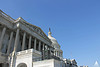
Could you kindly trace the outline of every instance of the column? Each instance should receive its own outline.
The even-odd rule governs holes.
[[[44,54],[45,56],[44,50],[45,52],[45,46],[43,42],[42,53],[43,51],[43,56],[42,56],[44,60]]]
[[[61,51],[61,56],[62,58],[63,54]]]
[[[61,56],[61,51],[60,53],[60,58]]]
[[[58,50],[57,52],[57,57],[58,55]]]
[[[55,57],[56,55],[56,50],[55,52]]]
[[[39,51],[41,51],[41,41],[39,41]]]
[[[10,49],[12,41],[13,36],[13,32],[11,32],[10,36],[10,40],[9,40],[7,53],[8,55],[10,53]]]
[[[60,51],[59,53],[59,58],[60,56]]]
[[[43,42],[43,46],[42,50],[45,50],[45,47]]]
[[[48,45],[48,59],[49,59],[51,55],[50,52],[50,47]]]
[[[56,55],[55,52],[55,50],[53,55],[55,56]]]
[[[32,37],[30,35],[29,40],[29,47],[28,47],[30,50],[31,46],[31,41]]]
[[[53,55],[55,55],[55,50],[54,53]]]
[[[56,56],[59,56],[59,52],[57,52],[58,55]]]
[[[0,52],[2,48],[2,44],[5,33],[6,29],[4,26],[1,36],[0,41]]]
[[[56,51],[54,51],[54,56],[56,56]]]
[[[16,54],[18,43],[19,39],[18,41],[19,37],[19,29],[17,29],[15,40],[14,47],[14,49],[11,55],[11,60],[10,67],[14,67],[16,63],[15,60],[16,62]]]
[[[47,60],[48,58],[48,45],[47,47]]]
[[[22,46],[22,50],[24,50],[25,46],[26,34],[24,31],[23,39]]]
[[[57,57],[58,55],[58,50],[57,52]]]
[[[59,53],[58,51],[58,55],[59,57]]]
[[[34,48],[36,51],[36,39],[35,37],[34,44]]]
[[[52,48],[50,46],[49,50],[50,54],[50,58],[52,58],[52,55],[54,55],[54,53],[52,54],[51,50]]]
[[[61,51],[60,53],[60,58],[61,56]]]
[[[60,56],[60,51],[59,53],[59,58]]]
[[[16,51],[18,43],[19,33],[19,29],[17,29],[15,40],[14,47],[14,51]]]
[[[56,57],[57,55],[57,50],[56,52]]]

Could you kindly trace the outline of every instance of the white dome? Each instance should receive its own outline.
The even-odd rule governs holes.
[[[48,37],[51,41],[52,42],[52,46],[57,49],[60,49],[60,46],[55,38],[51,36],[51,32],[49,30],[48,35]]]
[[[60,58],[63,58],[62,54],[63,56],[63,52],[60,48],[60,46],[55,38],[51,36],[51,32],[49,28],[48,37],[51,41],[52,42],[51,47],[52,45],[55,49],[54,50],[54,55]]]
[[[53,37],[52,36],[48,36],[50,40],[54,43],[58,44],[57,40]]]

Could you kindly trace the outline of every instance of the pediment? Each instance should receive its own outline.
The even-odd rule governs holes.
[[[16,21],[16,22],[20,21],[28,27],[41,36],[49,40],[49,39],[45,33],[43,32],[41,28],[31,24],[26,21],[21,17],[19,17]]]

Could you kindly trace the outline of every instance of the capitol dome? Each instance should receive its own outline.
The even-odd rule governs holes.
[[[51,41],[52,42],[52,46],[56,49],[60,49],[60,46],[55,38],[51,36],[51,32],[49,28],[48,37]]]
[[[48,37],[51,41],[52,42],[51,46],[54,47],[54,55],[60,58],[63,58],[63,52],[60,48],[60,46],[57,41],[54,37],[52,37],[50,28],[49,27]]]

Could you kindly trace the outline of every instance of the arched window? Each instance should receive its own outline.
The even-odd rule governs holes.
[[[24,63],[21,63],[16,66],[18,67],[26,67],[28,66]]]

